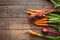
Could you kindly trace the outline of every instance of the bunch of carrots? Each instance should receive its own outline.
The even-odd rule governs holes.
[[[44,33],[44,34],[37,33],[31,30],[28,30],[28,33],[32,35],[36,35],[37,36],[43,37],[52,40],[54,39],[54,40],[59,40],[60,39],[60,36],[57,36],[60,35],[60,15],[58,14],[59,12],[55,9],[54,10],[50,10],[51,9],[33,10],[33,9],[29,9],[29,10],[27,10],[26,12],[29,13],[30,16],[29,16],[29,19],[31,22],[32,23],[38,26],[41,26],[41,27],[48,27],[51,26],[57,29],[57,31],[53,31],[46,28],[42,28],[41,32]],[[44,34],[48,34],[47,36],[44,36]],[[51,36],[51,35],[54,35],[54,36]],[[50,37],[49,34],[50,34]],[[57,13],[58,12],[58,13]],[[55,37],[56,36],[56,37]]]
[[[49,0],[52,4],[53,2],[53,5],[55,9],[43,9],[39,10],[29,9],[26,11],[30,16],[29,17],[29,21],[30,19],[31,23],[40,27],[44,27],[41,29],[41,33],[38,33],[31,30],[28,30],[28,32],[29,34],[41,37],[46,38],[50,40],[60,40],[60,13],[59,15],[60,11],[60,0]],[[57,31],[50,30],[46,27],[52,27],[57,29]],[[52,35],[53,35],[53,36],[52,37]]]
[[[34,24],[39,26],[49,26],[49,22],[51,21],[51,23],[53,18],[51,19],[52,15],[51,15],[51,17],[49,16],[51,13],[50,12],[57,12],[56,10],[50,10],[50,9],[33,10],[33,9],[29,9],[29,10],[27,10],[27,13],[29,13],[30,14],[29,19]],[[54,13],[53,15],[55,15]],[[51,20],[49,21],[49,20]],[[49,14],[48,14],[49,13]],[[50,18],[50,19],[49,19]]]
[[[48,27],[48,26],[51,26],[57,28],[58,30],[60,30],[59,28],[60,28],[59,26],[60,26],[60,15],[58,14],[59,12],[56,9],[53,10],[51,9],[51,10],[50,9],[33,10],[33,9],[29,9],[29,10],[27,10],[27,13],[29,13],[30,14],[29,19],[32,23],[38,26],[42,26],[42,27]],[[57,25],[58,27],[56,27]],[[57,12],[58,12],[58,13]]]

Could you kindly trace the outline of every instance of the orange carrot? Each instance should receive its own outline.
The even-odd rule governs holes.
[[[34,21],[33,23],[41,24],[46,23],[48,23],[48,21]]]
[[[43,21],[48,20],[48,18],[44,18],[46,17],[38,19],[38,21]]]
[[[44,23],[48,23],[48,19],[46,18],[42,18],[44,19],[38,19],[32,22],[33,23],[38,23],[39,24]]]
[[[44,18],[41,20],[48,20],[48,18]]]
[[[42,26],[49,26],[49,24],[37,24],[35,25]]]
[[[29,9],[26,11],[30,11],[34,13],[35,13],[39,11],[41,10],[39,10]]]
[[[39,26],[49,26],[48,22],[48,18],[43,17],[45,18],[41,18],[34,21],[32,23]]]
[[[32,31],[33,30],[28,30],[28,33],[32,35],[37,35],[37,33]]]
[[[31,15],[31,14],[35,14],[33,12],[27,11],[26,12]]]
[[[42,23],[38,22],[33,22],[33,24],[40,26],[49,26],[48,21],[44,22],[40,22]]]

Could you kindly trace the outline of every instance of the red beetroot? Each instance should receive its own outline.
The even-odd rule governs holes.
[[[48,34],[48,28],[42,28],[41,31],[43,34]]]
[[[53,35],[57,36],[58,34],[60,37],[60,32],[57,32],[52,30],[48,30],[48,28],[42,28],[41,31],[43,34]]]

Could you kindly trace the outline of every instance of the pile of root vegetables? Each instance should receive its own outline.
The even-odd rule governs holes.
[[[41,37],[45,38],[49,40],[60,40],[60,0],[49,0],[52,4],[53,2],[54,9],[43,9],[39,10],[29,9],[26,11],[29,15],[28,19],[29,19],[30,22],[38,27],[42,27],[41,32],[42,33],[38,33],[31,30],[28,30],[28,32],[29,34]],[[47,28],[50,27],[56,29],[56,31],[54,31]]]

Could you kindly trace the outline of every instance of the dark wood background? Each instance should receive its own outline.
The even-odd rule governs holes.
[[[39,27],[37,27],[29,23],[28,16],[29,15],[25,12],[27,8],[28,9],[41,9],[45,7],[46,6],[50,6],[51,8],[51,4],[46,0],[0,0],[0,40],[47,40],[42,38],[32,36],[27,33],[27,30],[30,29],[40,31],[41,28]]]

